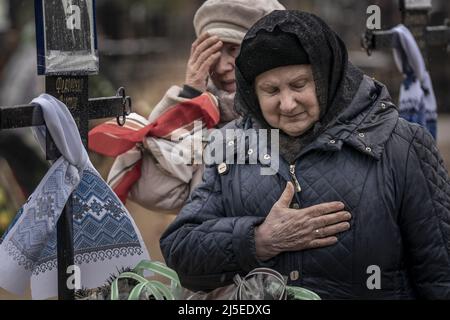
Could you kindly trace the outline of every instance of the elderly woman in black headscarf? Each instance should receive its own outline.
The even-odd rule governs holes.
[[[203,182],[161,239],[161,248],[168,264],[179,273],[182,284],[193,290],[209,290],[228,284],[236,273],[244,274],[259,266],[271,267],[289,278],[287,283],[311,289],[325,299],[377,299],[450,298],[450,180],[433,139],[422,127],[402,120],[384,85],[366,76],[349,62],[345,44],[322,20],[311,14],[294,11],[276,11],[255,24],[246,35],[236,65],[237,93],[234,106],[244,119],[235,123],[235,129],[280,129],[279,150],[279,171],[273,176],[259,176],[261,164],[251,165],[242,164],[211,166],[205,172]]]

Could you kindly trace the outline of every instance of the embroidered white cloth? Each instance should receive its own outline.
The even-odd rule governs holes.
[[[412,112],[424,115],[422,120],[417,119],[420,124],[425,125],[426,121],[437,119],[437,107],[436,100],[430,76],[427,70],[423,57],[414,37],[408,29],[402,24],[392,29],[397,34],[397,44],[393,50],[394,57],[398,70],[404,74],[405,78],[401,86],[399,101],[399,108],[400,112]]]
[[[57,264],[56,241],[56,224],[71,194],[73,202],[73,215],[74,255],[75,263],[80,269],[81,287],[86,288],[94,288],[104,285],[108,278],[123,268],[136,266],[141,260],[150,259],[144,242],[132,218],[115,194],[103,180],[91,163],[82,142],[75,123],[68,109],[63,103],[51,96],[44,94],[31,102],[41,106],[45,121],[55,143],[62,155],[52,166],[35,191],[19,211],[8,230],[0,241],[0,286],[17,294],[23,294],[31,279],[32,299],[44,299],[57,296]],[[41,147],[45,148],[45,125],[34,129]]]

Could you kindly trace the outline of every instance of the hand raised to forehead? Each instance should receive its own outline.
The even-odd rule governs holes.
[[[198,38],[192,45],[189,59],[187,65],[185,84],[203,92],[206,90],[207,82],[210,68],[216,63],[220,56],[223,43],[217,36],[212,36],[207,33],[205,33]]]

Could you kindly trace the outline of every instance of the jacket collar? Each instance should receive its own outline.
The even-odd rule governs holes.
[[[398,120],[398,113],[397,108],[392,102],[387,89],[384,85],[375,80],[365,76],[352,102],[335,120],[325,132],[303,150],[300,156],[312,150],[317,149],[335,151],[340,151],[345,143],[362,153],[371,156],[378,160],[381,158],[385,145],[396,125]]]
[[[364,154],[374,158],[380,160],[384,151],[385,145],[392,133],[398,121],[398,113],[397,108],[392,102],[387,89],[383,84],[364,75],[363,80],[354,98],[351,103],[335,120],[331,122],[330,127],[299,154],[300,157],[314,150],[333,151],[340,151],[345,144]],[[246,137],[245,133],[250,129],[258,129],[254,122],[249,118],[245,118],[237,121],[233,121],[220,130],[224,132],[227,129],[245,129],[235,137],[233,142],[226,140],[225,153],[234,157],[236,153],[236,146],[247,144],[242,141]],[[264,143],[261,146],[261,141],[266,141],[258,139],[258,145],[247,145],[246,149],[258,150],[257,153],[265,149],[267,154],[271,154],[271,148]],[[261,163],[267,166],[271,164],[270,163]]]

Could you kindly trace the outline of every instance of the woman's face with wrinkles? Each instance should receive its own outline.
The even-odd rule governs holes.
[[[290,136],[296,137],[301,135],[309,129],[319,120],[320,112],[311,65],[291,65],[276,68],[265,72],[256,77],[255,84],[255,89],[263,116],[269,125],[282,131]]]

